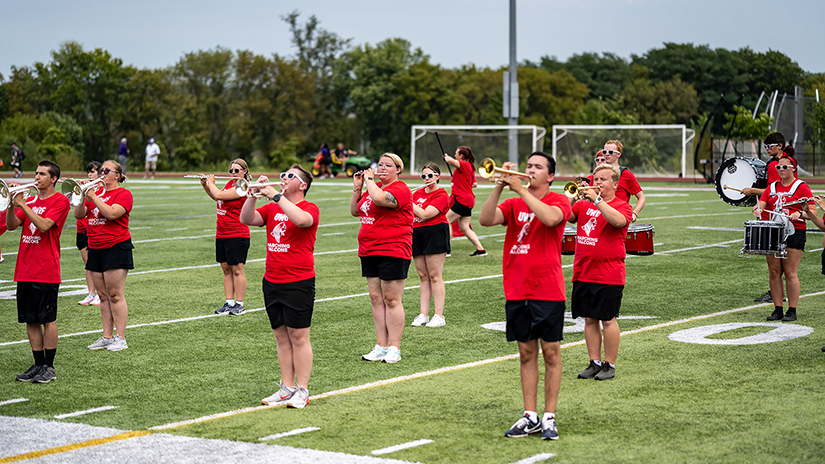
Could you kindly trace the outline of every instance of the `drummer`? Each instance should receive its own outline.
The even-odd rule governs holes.
[[[629,203],[631,195],[637,197],[637,203],[633,209],[631,222],[635,222],[645,205],[646,201],[644,193],[635,176],[628,168],[619,165],[618,161],[623,152],[623,144],[618,140],[609,140],[605,144],[602,150],[597,151],[595,159],[596,166],[606,163],[615,166],[619,167],[620,176],[618,186],[616,189],[616,196],[622,200]],[[590,186],[593,184],[593,174],[587,177]]]
[[[772,183],[764,190],[759,200],[758,207],[754,209],[754,215],[761,214],[761,219],[766,220],[776,219],[790,220],[794,228],[794,233],[786,238],[787,259],[770,255],[766,256],[769,273],[770,288],[775,308],[771,315],[767,317],[768,321],[780,320],[788,322],[797,320],[796,308],[800,292],[800,286],[797,273],[806,241],[806,225],[803,217],[803,210],[809,218],[816,215],[816,209],[811,207],[813,195],[808,185],[804,182],[795,178],[796,168],[791,158],[782,156],[773,167],[779,174],[780,180]],[[783,299],[785,290],[787,290],[789,307],[787,313],[783,313]],[[801,204],[782,206],[801,199],[808,199]],[[784,290],[782,279],[783,274],[785,279]]]

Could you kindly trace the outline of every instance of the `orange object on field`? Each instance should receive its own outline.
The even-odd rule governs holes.
[[[458,220],[454,221],[451,226],[452,230],[452,237],[462,237],[466,235],[460,230]],[[472,226],[470,223],[470,228],[472,231]]]

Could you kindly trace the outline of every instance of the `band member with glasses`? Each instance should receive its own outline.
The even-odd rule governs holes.
[[[447,221],[451,224],[458,220],[459,228],[476,249],[470,256],[475,257],[482,257],[487,255],[475,232],[471,228],[471,218],[476,199],[473,190],[477,185],[474,164],[475,158],[469,146],[459,146],[456,150],[454,158],[444,154],[444,161],[455,169],[452,174],[451,184],[450,209],[447,213]]]
[[[586,201],[575,201],[568,222],[577,223],[577,237],[572,281],[573,285],[571,307],[573,318],[585,317],[585,339],[590,362],[588,368],[578,374],[578,378],[587,379],[606,380],[614,378],[620,337],[620,330],[617,322],[626,278],[625,259],[625,242],[633,211],[628,203],[615,196],[619,181],[619,170],[606,163],[596,167],[593,174],[595,189],[580,190]],[[604,363],[601,356],[603,342],[604,346]]]
[[[238,158],[229,163],[229,173],[235,178],[229,180],[221,190],[215,185],[215,175],[201,175],[201,183],[208,196],[217,202],[216,243],[216,261],[220,263],[223,274],[223,285],[226,299],[224,305],[214,311],[217,314],[241,315],[245,312],[244,301],[247,285],[244,268],[250,244],[250,234],[249,227],[240,222],[240,213],[248,197],[237,194],[235,186],[238,179],[251,180],[247,163],[242,159]]]
[[[290,407],[303,408],[308,404],[308,383],[313,363],[313,353],[310,341],[310,327],[314,304],[315,288],[314,248],[319,220],[319,207],[304,199],[312,183],[312,175],[298,164],[293,164],[287,172],[281,173],[280,193],[270,186],[260,188],[260,192],[270,203],[255,209],[257,197],[253,196],[244,204],[240,216],[241,222],[247,226],[266,227],[267,235],[267,249],[263,291],[267,314],[276,339],[278,362],[281,374],[280,389],[274,394],[260,401],[267,405],[285,404]],[[259,176],[258,183],[268,183],[267,176]]]
[[[93,350],[106,348],[109,352],[128,349],[125,333],[128,317],[128,308],[124,293],[128,270],[134,268],[131,236],[129,230],[129,215],[133,205],[132,193],[119,185],[125,180],[119,161],[109,160],[103,163],[100,173],[107,190],[99,196],[93,189],[87,190],[85,202],[81,202],[74,210],[75,219],[87,218],[88,256],[86,267],[91,273],[93,282],[100,298],[100,308],[104,335],[87,348]]]
[[[10,201],[6,216],[6,226],[9,231],[22,226],[14,278],[17,283],[18,322],[26,324],[26,330],[35,363],[24,372],[16,376],[17,381],[47,383],[56,379],[54,363],[58,340],[56,320],[59,287],[61,282],[60,261],[60,236],[71,207],[67,197],[56,192],[55,185],[60,176],[60,168],[51,161],[43,161],[36,167],[35,180],[39,195],[27,204],[24,194],[17,194]]]
[[[561,247],[565,223],[571,212],[569,200],[563,195],[548,190],[554,178],[556,163],[552,157],[542,152],[534,152],[527,160],[526,172],[532,179],[528,187],[523,187],[520,177],[504,174],[484,204],[479,220],[482,226],[505,225],[506,229],[502,262],[506,320],[506,339],[518,342],[524,414],[504,435],[508,437],[520,437],[540,432],[543,439],[556,440],[559,436],[555,420],[555,412],[560,388],[562,368],[560,345],[563,335],[566,294],[561,261]],[[537,418],[537,393],[539,377],[538,358],[541,347],[545,369],[544,395],[545,411],[542,421]],[[498,203],[505,185],[519,196]],[[502,168],[509,171],[516,167],[513,163],[504,162]]]
[[[445,286],[442,275],[446,256],[450,251],[450,232],[447,217],[449,197],[445,190],[437,185],[440,178],[440,168],[434,163],[428,163],[422,169],[421,177],[426,186],[413,191],[413,212],[415,216],[413,222],[412,255],[420,281],[420,314],[412,321],[411,326],[440,327],[446,325],[443,313],[445,302]],[[428,318],[431,299],[434,306],[434,315],[432,319]]]
[[[80,252],[85,267],[88,260],[88,236],[86,231],[88,218],[84,217],[76,221],[77,232],[76,239],[76,246]],[[81,305],[89,305],[100,306],[100,298],[95,289],[90,270],[85,270],[87,288],[90,293],[83,299],[77,303]],[[99,177],[102,164],[98,161],[93,161],[86,165],[87,176],[89,180],[93,180]]]
[[[761,220],[790,220],[794,228],[794,233],[786,239],[786,247],[787,255],[785,259],[770,255],[766,255],[769,272],[770,289],[775,308],[767,320],[795,321],[797,317],[797,305],[800,292],[800,285],[797,273],[806,241],[806,228],[805,217],[811,218],[816,215],[815,208],[811,208],[813,195],[807,183],[794,178],[795,166],[790,158],[782,157],[775,166],[779,174],[780,180],[770,184],[761,195],[755,215],[761,213]],[[787,293],[789,308],[783,316],[783,302],[785,289]],[[784,206],[789,203],[804,198],[810,199],[806,203]],[[769,211],[783,215],[779,217]],[[782,278],[784,274],[784,288]]]
[[[400,157],[393,153],[384,153],[379,159],[375,171],[370,168],[353,176],[354,186],[350,204],[351,215],[360,218],[361,225],[358,237],[362,274],[367,280],[377,344],[369,353],[362,356],[362,360],[395,363],[401,360],[400,345],[405,323],[402,295],[412,257],[413,213],[411,191],[398,177],[404,166]],[[366,185],[366,193],[361,193]]]
[[[631,222],[635,222],[645,205],[646,199],[642,189],[635,176],[628,168],[619,165],[618,161],[623,152],[623,144],[617,140],[610,140],[605,143],[603,148],[596,153],[596,165],[601,164],[598,159],[603,158],[602,162],[619,168],[620,175],[618,188],[616,190],[616,196],[629,204],[631,196],[635,196],[637,201],[633,211]],[[592,186],[593,181],[593,174],[587,178]]]

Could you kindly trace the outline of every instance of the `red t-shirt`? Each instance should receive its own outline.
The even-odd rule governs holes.
[[[53,220],[55,224],[44,234],[39,231],[21,209],[16,209],[16,216],[23,221],[18,256],[15,269],[14,282],[61,283],[60,264],[60,236],[71,207],[67,196],[56,193],[46,199],[37,199],[28,205],[39,216]]]
[[[808,185],[800,180],[801,183],[792,196],[786,194],[790,191],[793,185],[786,187],[779,182],[775,182],[777,195],[771,195],[771,183],[764,191],[759,200],[767,203],[767,209],[776,211],[776,204],[781,194],[785,193],[783,203],[787,203],[804,198],[812,198],[813,195]],[[802,211],[803,203],[780,208],[779,212],[790,215],[792,212]],[[795,229],[799,230],[806,229],[806,224],[804,219],[801,218],[792,222]],[[774,219],[774,215],[762,211],[761,220],[770,220]],[[809,203],[814,203],[810,200]]]
[[[76,222],[77,234],[86,233],[87,227],[87,219],[85,216],[84,218],[78,219]],[[102,187],[97,189],[96,188],[96,193],[99,197],[100,196],[102,192]]]
[[[412,202],[412,195],[407,185],[402,181],[398,180],[383,188],[384,192],[391,193],[397,200],[399,207],[394,209],[375,205],[367,192],[363,193],[358,205],[359,215],[362,224],[358,235],[359,247],[358,256],[382,256],[395,257],[412,260],[412,225],[413,221]]]
[[[504,225],[507,226],[503,254],[503,284],[506,301],[527,299],[551,301],[566,301],[564,278],[561,266],[561,246],[566,220],[553,227],[548,227],[538,220],[520,196],[505,200],[498,207],[504,215]],[[569,217],[571,210],[570,202],[564,195],[550,191],[541,201],[548,205],[559,207],[564,218]]]
[[[249,227],[240,222],[240,213],[244,204],[249,197],[243,197],[236,200],[227,201],[217,200],[217,211],[216,238],[250,238],[250,234]],[[233,179],[227,182],[222,191],[230,190],[234,190],[235,186],[235,180]]]
[[[577,230],[574,265],[572,281],[577,281],[617,285],[624,285],[626,277],[625,260],[626,239],[628,227],[632,219],[632,209],[629,203],[616,197],[607,204],[622,214],[627,220],[627,224],[623,227],[619,228],[612,225],[605,219],[596,205],[589,201],[578,201],[573,205],[572,210],[577,219]]]
[[[421,208],[425,210],[430,206],[437,208],[439,212],[436,216],[425,221],[414,215],[413,224],[414,228],[439,224],[448,222],[446,218],[446,213],[449,209],[449,196],[443,188],[438,188],[431,193],[427,193],[425,188],[420,188],[413,193],[413,203]]]
[[[630,202],[630,197],[635,195],[642,190],[642,189],[635,176],[629,169],[620,170],[620,176],[616,192],[616,196],[626,202]],[[589,185],[593,185],[593,175],[587,177]]]
[[[473,184],[476,182],[475,173],[471,163],[463,160],[459,160],[460,166],[453,172],[451,180],[451,185],[450,206],[456,201],[465,206],[473,208],[475,204],[475,196],[472,189]]]
[[[296,205],[301,209],[309,213],[313,219],[313,225],[304,229],[292,223],[276,202],[270,202],[256,210],[264,219],[267,232],[267,250],[265,272],[264,278],[268,281],[274,283],[288,283],[301,281],[315,277],[314,260],[314,248],[319,220],[319,208],[313,203],[303,200]]]
[[[775,167],[780,159],[779,157],[772,157],[769,161],[766,166],[767,176],[767,183],[769,184],[775,182],[781,181],[778,171]],[[794,167],[797,167],[797,162],[793,156],[785,156],[790,159]],[[794,173],[794,179],[798,179],[798,172],[795,168]]]
[[[87,225],[88,245],[89,249],[106,249],[131,238],[128,226],[130,212],[133,206],[133,198],[131,192],[123,187],[108,191],[99,198],[107,205],[119,204],[126,209],[126,213],[114,221],[109,221],[102,215],[92,201],[86,199],[85,204],[87,210]]]

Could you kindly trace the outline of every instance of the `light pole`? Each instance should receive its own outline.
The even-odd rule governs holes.
[[[503,77],[503,117],[508,118],[508,125],[513,126],[518,126],[519,106],[519,93],[517,77],[516,42],[516,0],[510,0],[509,31],[509,71],[505,71]],[[518,165],[518,134],[516,129],[510,129],[508,132],[508,160]]]

